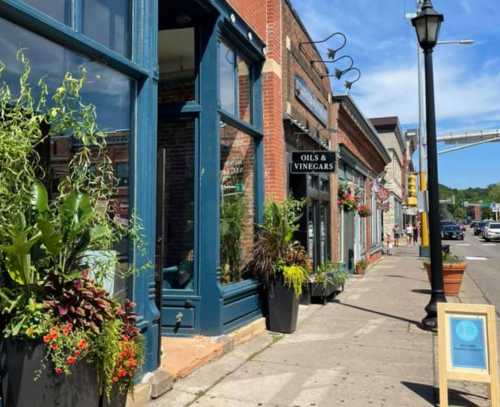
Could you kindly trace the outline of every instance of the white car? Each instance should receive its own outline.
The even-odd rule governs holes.
[[[500,240],[500,223],[496,222],[490,222],[490,223],[486,225],[483,232],[483,236],[486,241],[495,240]]]

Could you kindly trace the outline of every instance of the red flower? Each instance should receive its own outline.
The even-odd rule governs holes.
[[[121,368],[120,368],[118,372],[118,376],[119,378],[123,378],[123,377],[127,376],[127,371],[125,369]]]
[[[61,375],[63,372],[63,370],[61,368],[57,367],[55,368],[55,372],[57,375]]]
[[[74,355],[75,357],[79,357],[81,354],[80,350],[76,350],[74,353]]]
[[[54,343],[53,342],[50,346],[51,349],[53,350],[57,350],[58,348],[58,344]]]
[[[74,365],[76,363],[77,359],[73,356],[69,356],[66,361],[68,365]]]
[[[82,350],[87,348],[87,343],[85,339],[80,339],[79,343],[78,344],[78,348]]]

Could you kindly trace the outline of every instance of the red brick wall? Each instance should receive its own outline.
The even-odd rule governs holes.
[[[228,2],[243,19],[257,34],[260,38],[266,42],[266,5],[269,0],[228,0]]]

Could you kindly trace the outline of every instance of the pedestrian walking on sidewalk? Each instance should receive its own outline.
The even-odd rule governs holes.
[[[396,223],[393,229],[393,235],[395,247],[399,247],[399,243],[400,233],[399,225],[397,224]]]
[[[392,256],[393,254],[394,240],[392,235],[391,234],[387,234],[386,237],[387,245],[387,249],[386,251],[387,255]]]
[[[419,228],[416,223],[415,225],[414,223],[413,228],[413,238],[414,244],[418,244],[419,234]]]
[[[413,227],[411,223],[409,223],[406,227],[406,233],[408,240],[408,244],[414,245],[415,242],[413,240]]]

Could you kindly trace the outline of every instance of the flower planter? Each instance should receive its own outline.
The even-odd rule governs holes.
[[[459,294],[463,278],[463,275],[467,266],[465,262],[459,263],[443,263],[443,272],[444,292],[445,296],[458,296]],[[427,273],[429,281],[431,281],[431,267],[430,263],[424,263]]]
[[[329,284],[325,285],[321,283],[311,283],[311,292],[312,302],[319,302],[324,304],[337,293],[341,291],[339,287],[333,284]]]
[[[99,395],[96,369],[88,363],[80,362],[73,367],[70,375],[56,375],[49,365],[50,361],[44,361],[45,344],[25,341],[7,340],[3,342],[2,357],[2,391],[4,399],[4,406],[21,407],[99,407],[100,396]],[[39,377],[34,381],[37,372]]]
[[[111,396],[109,400],[106,396],[102,396],[102,402],[99,407],[125,407],[126,405],[127,398],[127,394],[123,394],[119,392],[116,388],[114,388],[111,394]]]
[[[276,281],[270,284],[268,292],[268,316],[267,320],[268,328],[271,331],[283,333],[293,333],[296,329],[298,313],[299,301],[292,287],[285,287],[282,281]]]
[[[355,271],[357,275],[364,275],[365,273],[365,268],[359,265],[356,265]]]

